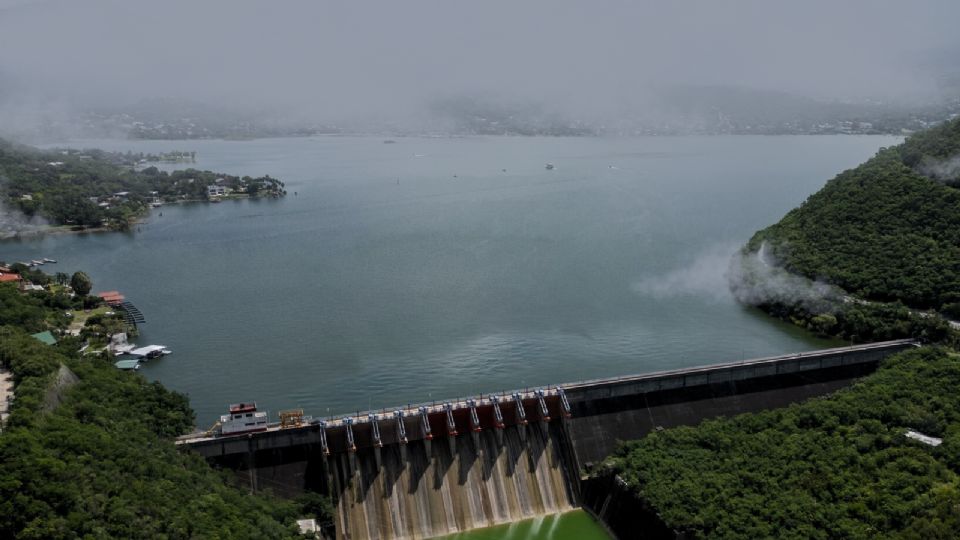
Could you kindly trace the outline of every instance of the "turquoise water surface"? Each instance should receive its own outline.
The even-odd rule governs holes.
[[[440,537],[436,540],[606,540],[610,539],[604,528],[582,509],[561,514],[540,517],[482,529]]]

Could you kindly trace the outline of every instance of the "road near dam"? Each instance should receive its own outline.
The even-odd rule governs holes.
[[[587,470],[613,452],[618,441],[640,438],[652,430],[696,423],[708,418],[774,408],[832,392],[875,370],[882,358],[916,345],[907,339],[691,368],[492,394],[365,412],[350,417],[332,418],[292,429],[273,425],[267,431],[227,437],[187,435],[177,443],[198,453],[216,466],[234,471],[238,482],[254,491],[268,490],[287,497],[314,490],[337,499],[336,538],[352,539],[428,538],[582,507],[594,514],[617,537],[673,538],[674,534],[618,483],[588,477]]]

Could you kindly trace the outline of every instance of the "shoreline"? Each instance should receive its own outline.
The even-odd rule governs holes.
[[[129,230],[125,231],[107,226],[76,228],[69,225],[47,225],[26,231],[19,231],[7,233],[0,233],[0,242],[21,239],[34,239],[48,235],[77,234],[93,234],[117,232],[133,232]],[[151,207],[142,215],[130,221],[128,226],[132,227],[147,224],[147,218],[149,214],[149,210],[174,205],[202,203],[212,204],[235,200],[265,199],[270,198],[277,199],[286,196],[282,195],[275,197],[253,197],[247,194],[232,194],[215,201],[208,199],[189,199],[166,202],[160,207]]]
[[[52,225],[35,230],[25,231],[20,231],[8,234],[0,235],[0,242],[21,239],[33,239],[48,235],[78,234],[93,233],[124,232],[119,230],[104,226],[98,227],[90,227],[74,230],[72,226],[60,225]],[[130,223],[131,226],[147,223],[145,221],[138,219]]]

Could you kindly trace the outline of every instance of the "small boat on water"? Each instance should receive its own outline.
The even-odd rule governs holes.
[[[258,411],[255,402],[246,402],[230,405],[228,414],[220,416],[220,435],[224,436],[251,432],[266,431],[268,427],[268,415],[266,411]]]
[[[138,348],[127,351],[126,354],[134,356],[144,361],[157,358],[163,355],[173,354],[172,352],[163,345],[149,345],[147,346]]]
[[[58,262],[54,259],[48,258],[42,258],[43,262],[48,263],[56,263]]]
[[[32,265],[37,266],[45,264],[44,261],[38,260],[31,260]]]
[[[551,163],[546,163],[545,167],[547,171],[548,170],[552,170],[556,167]]]

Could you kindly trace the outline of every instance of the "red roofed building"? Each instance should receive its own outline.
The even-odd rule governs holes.
[[[15,273],[0,273],[0,283],[11,282],[17,282],[19,283],[22,279],[20,275]]]
[[[103,299],[107,304],[112,305],[118,305],[124,302],[125,297],[117,291],[107,291],[98,293],[97,296]]]

